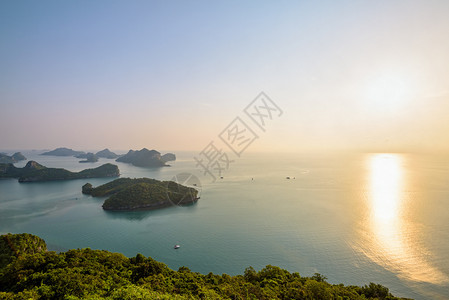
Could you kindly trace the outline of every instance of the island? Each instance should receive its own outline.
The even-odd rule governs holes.
[[[100,151],[96,153],[96,156],[101,158],[114,159],[118,158],[120,156],[118,155],[106,148],[106,149]]]
[[[17,152],[12,155],[13,160],[17,161],[16,162],[24,160],[28,160],[27,159],[21,152]]]
[[[0,164],[0,178],[18,178],[18,182],[27,182],[50,181],[60,180],[81,179],[91,178],[114,177],[121,176],[117,166],[109,163],[103,165],[96,168],[83,170],[79,172],[73,172],[60,168],[48,168],[34,161],[29,161],[24,168],[18,168],[11,164]]]
[[[372,282],[367,285],[359,286],[329,283],[324,275],[317,273],[311,276],[305,276],[297,272],[291,272],[276,266],[268,265],[258,271],[248,266],[241,275],[235,275],[192,272],[189,268],[184,266],[175,271],[163,263],[138,253],[130,258],[120,253],[87,248],[56,252],[47,250],[46,242],[37,236],[26,233],[16,234],[8,234],[0,235],[0,299],[156,299],[324,299],[352,299],[356,300],[377,299],[404,299],[393,296],[387,287]]]
[[[85,154],[85,152],[81,151],[76,151],[68,148],[62,147],[54,150],[42,153],[41,155],[54,156],[77,156],[83,154]]]
[[[74,157],[76,158],[80,158],[84,159],[87,158],[88,153],[83,152],[83,153],[75,155]]]
[[[92,153],[90,153],[90,152],[86,154],[81,157],[79,156],[76,157],[80,158],[84,158],[86,159],[78,162],[83,163],[97,162],[98,160],[98,158],[96,154]]]
[[[115,160],[118,162],[122,162],[129,163],[135,166],[144,167],[159,167],[168,166],[165,162],[177,159],[171,152],[167,157],[167,154],[163,155],[167,158],[163,159],[159,151],[153,150],[148,150],[146,147],[138,151],[131,150],[126,154]]]
[[[90,195],[94,197],[99,197],[110,196],[104,202],[102,206],[104,210],[122,211],[147,210],[162,208],[175,205],[180,205],[180,206],[193,204],[198,201],[198,191],[193,188],[181,185],[172,181],[159,181],[155,179],[143,178],[132,179],[130,178],[121,178],[94,188],[90,183],[86,183],[82,188],[82,193]]]
[[[8,155],[4,153],[0,153],[0,163],[13,163],[18,162],[23,160],[27,160],[27,159],[21,152],[17,152],[12,155],[13,156],[8,156]]]
[[[175,161],[176,159],[176,158],[175,154],[171,153],[167,153],[161,156],[161,160],[165,162],[165,163],[171,161]]]

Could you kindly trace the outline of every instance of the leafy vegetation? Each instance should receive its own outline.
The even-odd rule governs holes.
[[[47,248],[44,240],[36,236],[26,233],[21,234],[8,234],[0,236],[0,268],[4,267],[12,261],[16,257],[22,256],[26,254],[33,254],[45,251],[47,250]]]
[[[278,267],[269,265],[258,272],[251,267],[247,268],[243,275],[231,276],[226,274],[218,275],[211,273],[205,275],[191,271],[183,266],[177,271],[172,270],[164,264],[139,254],[132,258],[102,250],[80,249],[59,253],[45,251],[45,247],[41,246],[41,239],[28,234],[9,236],[10,244],[0,244],[0,251],[14,254],[8,265],[0,267],[0,299],[7,299],[400,299],[391,295],[386,287],[372,283],[364,287],[329,284],[324,276],[316,274],[311,277],[304,277],[297,273],[292,273]],[[30,251],[11,252],[11,246],[15,249],[35,249]],[[23,246],[28,243],[34,244],[29,248]]]
[[[82,192],[96,197],[101,196],[111,196],[104,201],[103,208],[106,210],[125,210],[152,209],[170,206],[175,204],[178,205],[186,205],[194,203],[198,200],[196,189],[184,186],[171,181],[159,181],[154,179],[144,178],[133,179],[127,178],[120,178],[95,188],[89,183],[85,184],[82,188]]]
[[[119,170],[117,166],[109,163],[92,169],[88,169],[78,172],[73,172],[60,168],[47,168],[34,161],[29,161],[26,166],[22,168],[18,168],[11,164],[0,164],[0,178],[18,178],[20,182],[48,181],[57,180],[79,179],[84,178],[111,177],[115,177],[120,175]]]
[[[120,178],[113,181],[104,184],[94,188],[92,188],[90,192],[83,192],[83,193],[91,195],[94,197],[98,197],[109,196],[116,193],[125,188],[137,183],[146,182],[151,184],[159,182],[157,179],[141,178],[134,179],[128,178]],[[89,185],[92,187],[92,185],[88,184]]]

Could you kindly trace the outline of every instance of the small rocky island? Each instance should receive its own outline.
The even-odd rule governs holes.
[[[167,153],[161,156],[161,160],[165,162],[165,163],[171,161],[175,161],[176,159],[176,158],[175,154],[171,153]]]
[[[0,163],[15,163],[23,160],[27,160],[27,158],[20,152],[16,152],[11,156],[6,155],[8,154],[0,153]]]
[[[82,155],[78,155],[77,158],[85,158],[85,160],[78,161],[81,163],[85,163],[98,162],[98,158],[96,154],[89,152],[89,153]]]
[[[168,166],[165,162],[176,160],[176,156],[172,153],[168,153],[162,156],[159,151],[153,150],[148,150],[146,147],[138,151],[131,150],[126,154],[115,160],[118,162],[122,162],[129,163],[135,166],[144,167],[159,167]]]
[[[95,154],[97,157],[111,159],[115,159],[119,157],[119,155],[118,155],[106,148],[106,149],[100,151]]]
[[[110,196],[104,202],[102,206],[104,210],[121,211],[148,210],[162,208],[175,205],[181,206],[196,203],[199,199],[197,190],[193,188],[181,185],[172,181],[159,181],[154,179],[144,178],[133,179],[127,178],[121,178],[94,188],[90,183],[86,183],[82,188],[82,193],[97,197]]]
[[[78,172],[73,172],[60,168],[48,168],[34,161],[29,161],[24,168],[18,168],[11,164],[0,164],[0,178],[18,178],[19,182],[27,182],[50,181],[61,180],[80,179],[91,178],[114,177],[121,176],[117,166],[109,163],[92,169],[88,169]]]
[[[76,151],[68,148],[62,147],[54,150],[42,153],[41,155],[54,156],[76,156],[81,155],[86,153],[82,151]]]

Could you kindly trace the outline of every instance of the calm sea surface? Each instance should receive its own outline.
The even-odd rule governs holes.
[[[81,186],[88,181],[96,187],[113,179],[94,179],[39,183],[20,183],[15,179],[0,180],[0,233],[31,233],[44,238],[51,250],[62,251],[69,249],[88,247],[122,253],[130,257],[140,253],[165,263],[174,270],[184,265],[200,273],[216,273],[241,274],[248,265],[258,270],[269,263],[308,276],[318,272],[327,276],[329,282],[360,285],[376,282],[387,286],[394,295],[419,299],[449,299],[449,156],[406,154],[344,154],[320,155],[290,154],[275,155],[245,153],[243,158],[235,160],[222,178],[214,183],[195,168],[193,157],[196,153],[177,153],[178,159],[172,166],[158,169],[144,169],[106,159],[90,164],[80,164],[76,158],[41,156],[36,152],[23,152],[27,157],[49,167],[62,167],[74,171],[98,166],[107,162],[117,163],[123,177],[148,177],[167,181],[178,173],[193,172],[202,182],[201,200],[195,205],[187,207],[175,207],[154,211],[126,212],[104,212],[101,207],[104,198],[92,198],[81,193]],[[180,244],[181,248],[174,251],[173,244]],[[23,166],[27,162],[21,162],[15,166]]]

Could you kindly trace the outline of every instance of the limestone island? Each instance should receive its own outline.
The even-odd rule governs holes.
[[[116,159],[117,162],[121,162],[130,163],[135,166],[144,167],[159,167],[168,166],[165,162],[177,160],[175,154],[168,153],[162,156],[159,151],[153,150],[148,150],[146,147],[138,151],[131,150],[126,154]]]
[[[167,153],[161,156],[161,160],[165,162],[174,161],[176,160],[176,158],[175,154],[171,153]]]
[[[13,163],[24,160],[28,160],[27,159],[21,152],[17,152],[10,156],[6,155],[8,154],[0,153],[0,163]]]
[[[11,164],[0,164],[0,178],[18,178],[18,182],[28,182],[51,181],[61,180],[80,179],[91,178],[114,177],[121,176],[117,166],[109,163],[92,169],[86,169],[79,172],[73,172],[60,168],[48,168],[34,161],[29,161],[24,168],[18,168]]]
[[[81,155],[78,155],[77,158],[84,158],[86,159],[78,162],[82,163],[87,163],[94,162],[98,162],[98,158],[96,154],[92,153],[89,152],[89,153]]]
[[[155,179],[143,178],[132,179],[130,178],[121,178],[94,188],[90,183],[86,183],[82,188],[82,193],[90,195],[94,197],[99,197],[110,196],[104,202],[102,206],[104,210],[121,211],[149,210],[167,207],[176,205],[183,206],[196,203],[199,199],[197,190],[193,188],[181,185],[172,181],[159,181]]]
[[[97,157],[111,159],[115,159],[119,157],[119,155],[118,155],[106,148],[106,149],[100,151],[95,154]]]
[[[68,148],[62,147],[54,150],[42,153],[41,155],[54,156],[77,156],[83,154],[85,154],[85,152],[81,151],[76,151]]]

